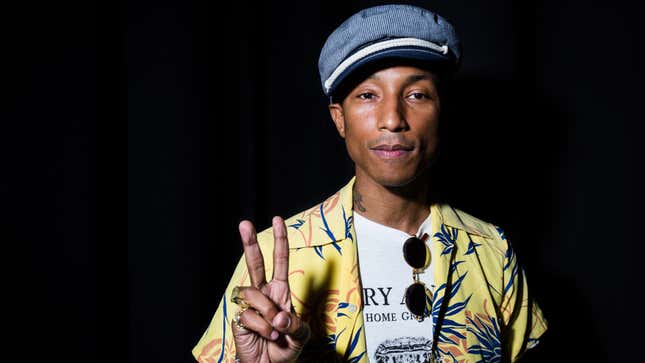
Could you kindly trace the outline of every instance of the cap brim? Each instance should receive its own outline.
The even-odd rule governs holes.
[[[448,71],[452,68],[451,66],[454,61],[447,55],[441,54],[427,49],[419,48],[393,48],[383,50],[379,52],[371,54],[358,60],[346,68],[333,82],[327,94],[328,95],[334,94],[340,85],[352,75],[357,74],[359,69],[362,70],[368,68],[368,66],[376,66],[381,63],[388,64],[397,63],[399,60],[401,63],[417,61],[413,63],[443,72]],[[389,59],[392,62],[384,62]]]

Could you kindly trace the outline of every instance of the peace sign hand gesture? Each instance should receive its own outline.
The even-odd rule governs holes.
[[[273,217],[274,251],[274,265],[272,281],[267,282],[263,257],[257,241],[255,228],[250,221],[242,221],[239,226],[239,230],[243,244],[245,259],[252,286],[234,288],[232,300],[240,306],[240,310],[236,313],[232,323],[232,328],[238,359],[242,362],[293,362],[300,354],[310,335],[310,327],[296,315],[292,305],[288,277],[289,253],[286,227],[282,217]]]

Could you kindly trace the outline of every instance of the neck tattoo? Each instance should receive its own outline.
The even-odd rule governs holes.
[[[354,187],[353,192],[353,201],[354,209],[355,209],[361,212],[365,212],[366,210],[362,203],[362,195],[357,191],[356,187]]]

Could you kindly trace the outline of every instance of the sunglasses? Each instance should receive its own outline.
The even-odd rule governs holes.
[[[413,269],[413,276],[414,282],[406,289],[405,296],[405,302],[406,306],[414,318],[418,321],[423,321],[425,317],[430,316],[432,304],[432,293],[428,290],[423,282],[419,280],[419,273],[423,272],[430,262],[431,256],[427,246],[425,242],[428,238],[428,234],[424,233],[421,239],[415,236],[407,239],[403,245],[403,255],[405,260]]]

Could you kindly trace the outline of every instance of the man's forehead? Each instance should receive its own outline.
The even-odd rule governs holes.
[[[380,70],[369,75],[365,80],[385,81],[387,79],[402,79],[406,83],[411,83],[423,80],[435,81],[435,77],[434,74],[426,70],[413,67],[392,67],[390,68]]]

